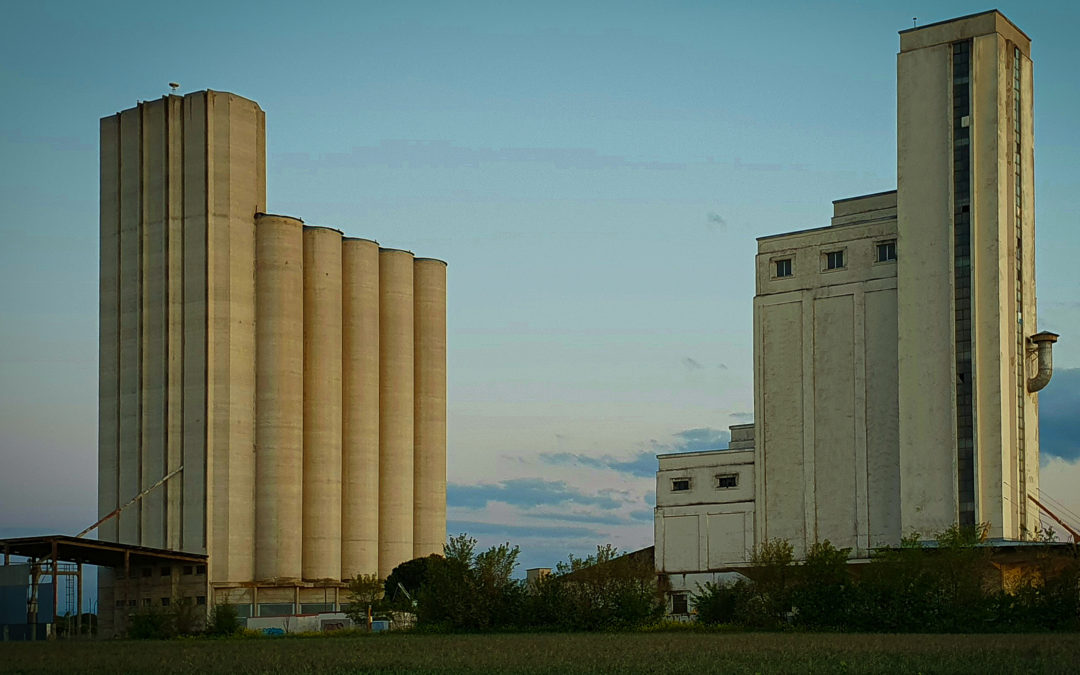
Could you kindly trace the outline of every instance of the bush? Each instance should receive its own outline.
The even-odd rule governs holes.
[[[736,581],[716,583],[708,582],[698,588],[698,592],[691,597],[691,604],[697,615],[697,620],[706,624],[720,624],[741,623],[746,615],[748,603],[753,591],[752,583],[741,579]]]
[[[242,625],[236,607],[229,604],[216,605],[211,613],[209,622],[207,628],[207,633],[211,635],[227,636],[236,634],[240,632]]]
[[[489,630],[517,625],[521,606],[522,583],[511,578],[519,552],[518,548],[507,543],[478,554],[475,553],[476,540],[462,534],[450,539],[445,548],[445,558],[438,557],[430,558],[426,582],[421,586],[417,599],[417,625],[421,627],[457,630]]]
[[[618,630],[638,627],[659,619],[664,611],[658,595],[655,572],[650,561],[630,555],[622,556],[611,545],[597,546],[597,553],[584,558],[569,556],[569,561],[557,565],[556,574],[541,580],[528,588],[524,611],[525,625],[536,628],[571,630]]]
[[[130,614],[127,634],[130,639],[168,639],[176,635],[171,616],[165,612],[152,608]]]

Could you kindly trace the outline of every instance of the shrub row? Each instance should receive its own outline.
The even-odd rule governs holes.
[[[814,630],[902,632],[982,632],[1080,629],[1080,563],[1075,556],[1052,556],[1048,549],[1031,548],[1033,561],[1004,589],[1000,571],[991,562],[992,548],[977,545],[985,538],[985,526],[969,530],[954,527],[938,535],[937,547],[923,548],[911,537],[901,547],[881,552],[864,565],[848,564],[850,549],[836,549],[828,541],[812,546],[803,564],[795,564],[790,544],[781,540],[766,541],[754,554],[747,575],[753,579],[721,584],[706,583],[691,600],[699,621],[712,624],[729,623],[752,628],[771,629],[793,627]]]

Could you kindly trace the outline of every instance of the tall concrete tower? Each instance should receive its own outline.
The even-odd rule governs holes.
[[[187,593],[210,604],[231,603],[245,616],[321,611],[340,606],[344,582],[358,573],[386,576],[398,563],[441,550],[445,537],[446,370],[445,263],[347,236],[332,228],[307,226],[298,218],[265,214],[265,115],[255,102],[227,93],[206,91],[144,103],[101,120],[99,512],[103,517],[151,487],[150,492],[100,527],[100,539],[207,556],[206,572],[170,567],[101,574],[101,607],[117,610],[102,621],[118,630],[130,607],[152,606]]]
[[[1039,517],[1025,496],[1038,490],[1038,398],[1028,380],[1035,372],[1037,343],[1056,336],[1036,333],[1032,117],[1032,66],[1029,38],[998,11],[990,11],[902,32],[898,66],[898,357],[902,530],[928,534],[953,524],[990,523],[990,537],[1020,538],[1037,526]]]

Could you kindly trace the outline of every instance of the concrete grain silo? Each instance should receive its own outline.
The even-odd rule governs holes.
[[[435,553],[441,554],[446,532],[446,284],[446,265],[443,261],[427,258],[416,258],[414,265],[414,459],[413,556],[420,557]]]
[[[131,607],[160,606],[162,597],[190,596],[207,605],[233,604],[244,617],[340,609],[348,579],[358,574],[386,574],[414,556],[440,551],[445,535],[445,264],[320,227],[307,227],[297,218],[265,214],[265,115],[255,102],[228,93],[205,91],[148,102],[101,120],[101,274],[100,278],[99,515],[107,515],[145,491],[145,495],[99,527],[100,540],[141,547],[164,563],[157,569],[102,569],[99,584],[102,634],[122,631]]]
[[[304,227],[304,369],[303,520],[302,529],[303,551],[303,577],[307,579],[340,579],[341,547],[342,344],[342,236],[340,231],[319,227]]]
[[[414,385],[414,263],[413,254],[407,251],[383,248],[379,250],[380,284],[379,294],[380,356],[379,554],[379,576],[384,578],[390,574],[397,561],[411,559],[413,555]]]
[[[344,579],[360,574],[378,574],[379,470],[379,247],[375,241],[346,237],[343,241],[342,275],[343,319],[343,438],[342,442],[341,573]]]
[[[256,579],[301,578],[301,542],[304,429],[304,266],[303,223],[299,219],[263,214],[257,217],[256,228],[256,472],[255,506],[256,512]]]

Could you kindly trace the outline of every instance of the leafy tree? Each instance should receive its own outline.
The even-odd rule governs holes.
[[[435,553],[425,557],[417,558],[402,563],[393,569],[383,584],[384,592],[383,598],[391,606],[400,610],[413,611],[413,602],[404,594],[406,593],[415,600],[420,590],[427,581],[433,562],[443,558]],[[401,588],[406,590],[402,593]]]
[[[356,624],[366,624],[369,609],[377,609],[384,594],[384,581],[379,579],[377,575],[367,575],[359,574],[349,581],[347,591],[348,605],[345,612]]]
[[[445,548],[446,558],[437,557],[431,560],[426,582],[421,586],[417,600],[417,625],[461,630],[487,630],[516,625],[521,604],[522,584],[511,578],[519,553],[519,548],[508,543],[493,547],[479,554],[475,554],[476,540],[463,534],[450,538]]]
[[[595,554],[582,558],[570,555],[568,561],[557,563],[555,575],[538,583],[530,591],[529,615],[551,627],[580,630],[620,629],[639,626],[662,616],[663,608],[657,588],[656,574],[650,559],[632,554],[622,555],[612,545],[600,545]]]
[[[210,614],[210,618],[207,627],[207,633],[211,635],[224,636],[232,635],[240,631],[242,626],[237,609],[234,605],[228,604],[222,604],[214,607]]]

